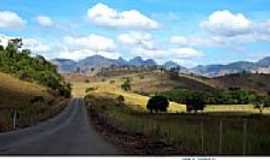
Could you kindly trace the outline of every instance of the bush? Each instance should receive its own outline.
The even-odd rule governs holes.
[[[123,104],[125,100],[124,96],[120,95],[116,98],[116,99],[119,104]]]
[[[95,88],[93,87],[88,87],[90,88],[86,88],[85,93],[88,93],[95,90]]]
[[[126,91],[130,91],[131,89],[130,80],[128,79],[127,78],[121,86],[122,90]]]
[[[115,82],[115,80],[110,80],[110,84],[114,84]]]
[[[89,83],[90,82],[87,78],[85,81],[85,83]]]
[[[203,94],[199,93],[194,93],[190,94],[186,99],[186,103],[185,101],[187,112],[191,112],[193,109],[196,113],[199,110],[203,111],[206,105],[205,102]]]
[[[147,104],[147,108],[152,114],[153,110],[156,112],[160,112],[158,111],[165,112],[166,112],[168,107],[169,107],[169,102],[167,98],[163,96],[154,96],[150,98]]]

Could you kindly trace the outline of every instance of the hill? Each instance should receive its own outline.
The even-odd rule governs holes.
[[[213,91],[216,89],[213,87],[205,81],[198,78],[192,77],[185,75],[180,75],[180,76],[167,72],[158,70],[146,71],[148,70],[142,71],[136,71],[132,72],[124,71],[119,71],[117,72],[116,70],[112,72],[108,72],[108,74],[102,75],[97,75],[94,81],[92,77],[89,77],[90,84],[95,81],[98,80],[104,80],[110,83],[112,83],[116,85],[120,88],[120,86],[123,82],[125,79],[129,79],[131,84],[131,91],[134,92],[144,95],[149,95],[161,92],[168,91],[175,89],[185,89],[197,91]],[[69,75],[69,81],[72,76]],[[78,78],[72,77],[74,78],[72,79],[80,79]]]
[[[8,131],[12,129],[12,125],[11,116],[14,109],[16,109],[17,115],[17,122],[16,124],[17,128],[20,128],[36,124],[37,122],[48,118],[56,114],[62,110],[65,106],[67,99],[57,96],[57,93],[47,87],[33,83],[20,80],[9,74],[4,73],[0,72],[0,95],[1,99],[0,104],[0,132],[4,131]]]
[[[265,94],[265,95],[270,93],[270,82],[269,84],[270,79],[270,75],[268,74],[230,74],[232,75],[227,75],[214,78],[210,79],[208,79],[208,82],[212,84],[218,88],[241,88],[247,90],[254,91],[259,94]]]
[[[0,95],[1,99],[0,104],[0,132],[10,130],[12,129],[12,115],[16,110],[16,127],[24,127],[32,125],[40,121],[48,118],[59,112],[59,111],[65,107],[65,103],[70,96],[70,85],[64,81],[64,78],[56,71],[56,67],[49,62],[42,56],[33,56],[30,50],[25,49],[21,50],[22,44],[22,39],[11,39],[9,42],[7,47],[0,47]]]
[[[213,77],[222,76],[228,74],[240,73],[244,71],[247,72],[254,73],[258,72],[259,73],[270,73],[270,57],[266,57],[256,62],[240,61],[231,63],[224,65],[219,64],[213,65],[208,65],[204,66],[200,65],[191,69],[192,72],[199,75],[203,75],[209,77]]]

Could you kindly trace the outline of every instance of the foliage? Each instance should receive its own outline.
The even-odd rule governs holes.
[[[168,107],[169,107],[169,102],[167,98],[163,96],[154,96],[150,98],[147,104],[147,108],[152,114],[153,110],[156,112],[160,112],[158,111],[165,112],[166,112]]]
[[[130,80],[127,78],[121,86],[121,90],[122,89],[125,91],[130,91],[131,89]]]
[[[32,54],[30,50],[26,49],[21,50],[22,44],[22,39],[13,39],[9,41],[7,48],[1,47],[0,52],[0,71],[7,73],[11,73],[23,80],[32,81],[48,87],[54,90],[58,91],[59,94],[66,97],[70,97],[71,92],[71,88],[70,84],[66,83],[61,75],[57,71],[55,66],[49,62],[43,57],[38,55],[39,56],[32,57]]]
[[[89,93],[90,91],[94,91],[96,89],[94,87],[90,87],[85,89],[85,93]]]
[[[185,102],[187,110],[187,112],[191,112],[193,109],[196,113],[198,110],[202,110],[206,107],[205,100],[205,99],[202,93],[196,92],[189,94],[186,98]]]
[[[239,88],[231,88],[227,90],[220,90],[209,92],[205,91],[203,96],[205,103],[210,104],[246,104],[251,103],[254,98],[255,95],[256,97],[255,93],[250,92]],[[172,101],[174,101],[180,103],[185,103],[186,100],[188,96],[195,93],[195,91],[193,91],[185,89],[176,89],[169,91],[160,93],[160,95],[163,95],[167,97]]]
[[[125,99],[124,96],[120,95],[116,98],[116,99],[119,104],[120,104],[124,103]]]

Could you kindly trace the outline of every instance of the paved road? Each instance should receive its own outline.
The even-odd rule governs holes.
[[[76,154],[93,155],[111,155],[120,154],[119,150],[107,142],[95,132],[94,128],[90,125],[85,106],[83,100],[78,98],[74,98],[70,103],[68,107],[56,117],[40,124],[34,127],[29,128],[11,132],[5,133],[0,134],[0,154],[3,155],[34,155],[38,154],[47,155],[72,155]]]

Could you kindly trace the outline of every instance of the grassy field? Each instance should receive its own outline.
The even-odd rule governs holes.
[[[137,90],[133,90],[129,92],[127,92],[123,91],[120,86],[124,81],[124,77],[131,77],[132,81],[132,85],[130,86],[141,86],[142,81],[138,74],[131,74],[128,76],[120,76],[109,79],[105,81],[91,82],[87,83],[83,82],[74,82],[76,81],[71,82],[73,86],[73,96],[79,96],[84,97],[87,93],[84,91],[88,88],[94,88],[95,90],[90,92],[96,93],[94,94],[103,93],[109,93],[117,95],[121,95],[125,97],[126,103],[136,108],[140,108],[145,110],[146,112],[146,107],[145,107],[149,98],[148,96],[145,96],[134,93]],[[214,113],[214,112],[221,113],[225,113],[246,114],[259,113],[259,109],[254,109],[253,105],[208,105],[205,109],[204,113],[205,112]],[[174,113],[179,113],[187,111],[185,105],[173,102],[170,102],[169,112]],[[150,78],[144,77],[145,82],[142,83],[155,83],[156,82],[151,82],[149,81]],[[270,114],[270,109],[268,108],[264,110],[264,114]],[[154,86],[154,90],[158,90],[157,89],[158,86]],[[153,77],[151,80],[153,81]],[[159,81],[161,80],[157,80],[155,81]],[[160,83],[161,82],[157,82],[156,83]]]
[[[91,104],[93,110],[103,117],[107,123],[129,134],[140,133],[155,141],[160,141],[178,146],[178,148],[189,151],[189,153],[204,154],[247,154],[251,155],[258,154],[270,154],[270,135],[269,137],[270,129],[269,125],[270,121],[269,116],[246,115],[236,114],[238,115],[219,113],[221,112],[215,112],[215,114],[209,113],[190,114],[182,113],[176,114],[172,113],[166,114],[152,114],[148,113],[143,110],[135,110],[130,104],[126,103],[122,104],[117,101],[117,95],[114,94],[93,92],[86,97],[86,102]],[[246,122],[247,127],[246,132],[243,129]],[[220,123],[222,123],[222,131],[220,131]],[[220,144],[220,138],[221,137],[222,141]]]
[[[203,113],[193,114],[189,114],[185,112],[185,105],[170,102],[169,112],[166,114],[162,113],[153,115],[148,113],[145,107],[149,97],[137,94],[133,91],[127,92],[121,90],[120,86],[124,81],[126,76],[120,76],[109,79],[87,83],[81,82],[72,82],[73,86],[73,96],[87,96],[86,101],[91,103],[95,111],[102,115],[106,121],[116,127],[129,133],[141,133],[154,139],[163,141],[170,144],[174,144],[178,146],[189,150],[193,153],[208,154],[270,154],[270,126],[269,109],[264,110],[264,116],[259,114],[259,111],[251,105],[208,105],[205,109]],[[145,77],[142,79],[136,74],[129,75],[134,86],[139,85],[144,80],[150,84],[149,78]],[[123,105],[116,100],[119,95],[124,96],[125,101]],[[222,120],[222,143],[220,146],[220,124]],[[86,88],[90,88],[95,89],[88,93],[84,92]],[[247,122],[247,133],[245,136],[243,129]],[[150,82],[155,84],[161,82]]]
[[[65,103],[66,99],[56,96],[53,91],[48,90],[48,88],[32,83],[24,81],[19,80],[8,74],[2,73],[0,71],[0,98],[1,96],[0,105],[0,131],[6,131],[11,129],[11,113],[14,107],[16,109],[18,117],[17,120],[17,127],[25,127],[31,125],[36,122],[47,118],[59,112],[64,107],[63,103]],[[43,97],[42,100],[35,102],[31,102],[36,97]]]

